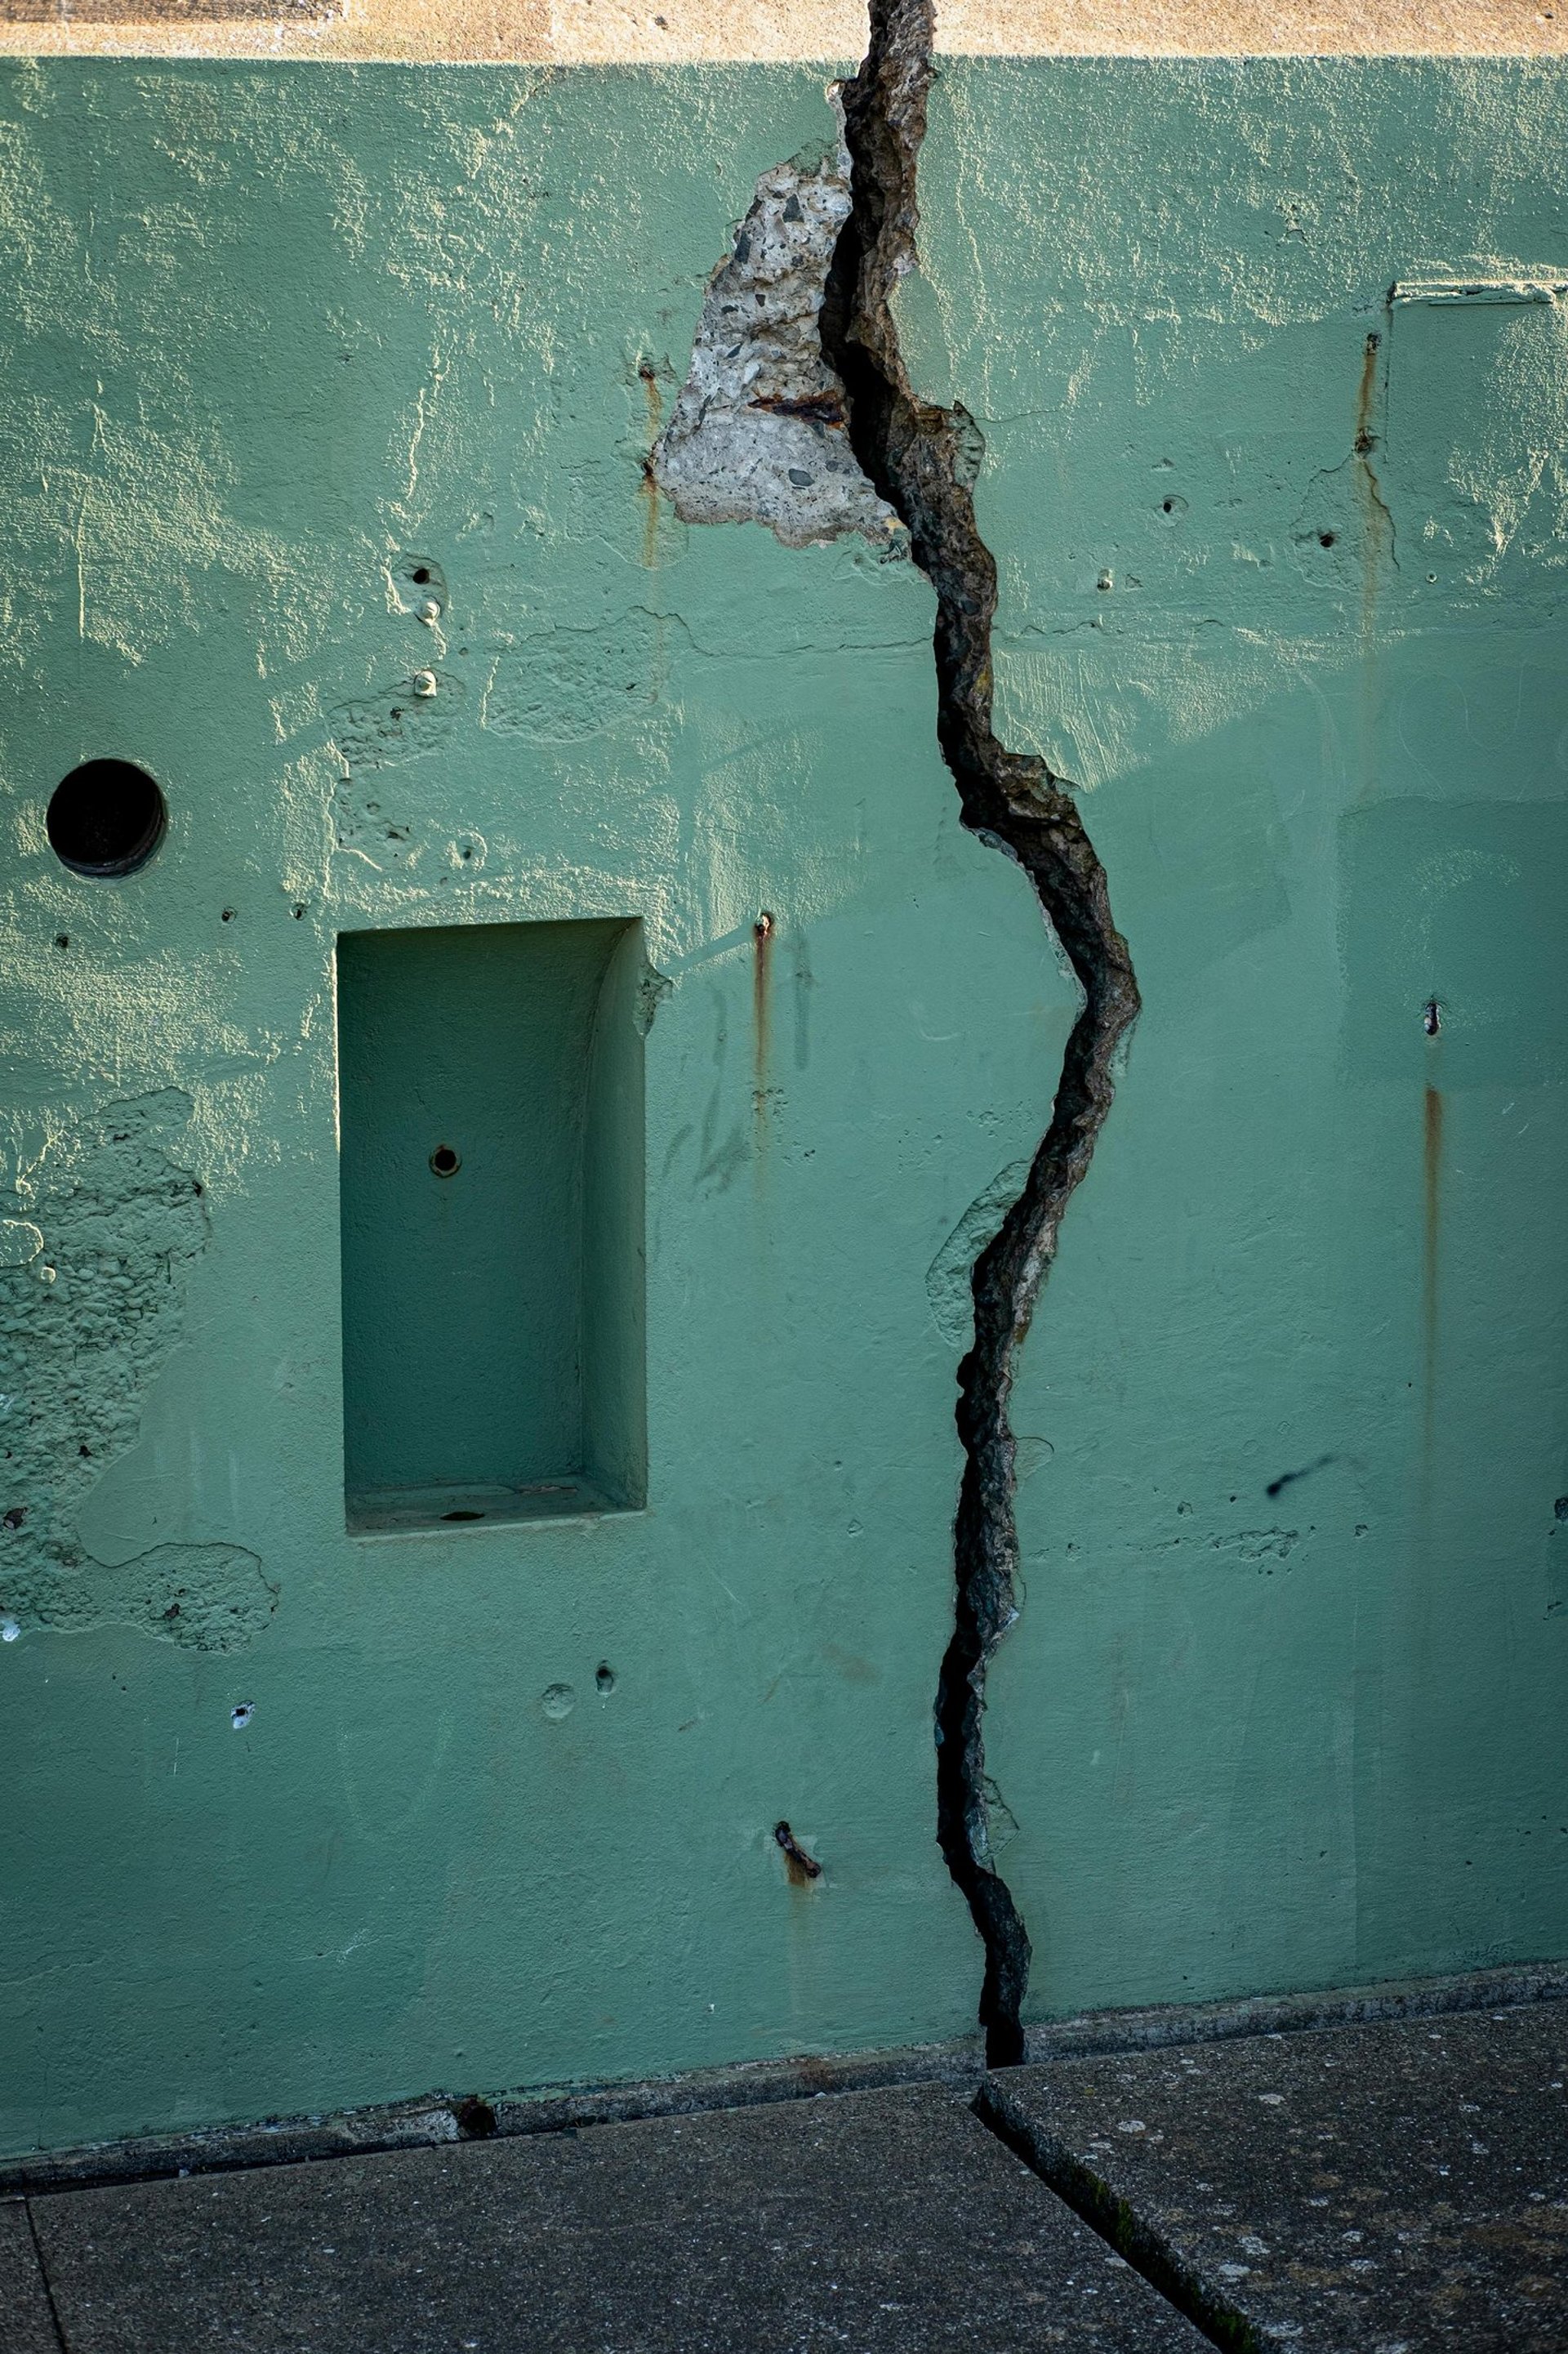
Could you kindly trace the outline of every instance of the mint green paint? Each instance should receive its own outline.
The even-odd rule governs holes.
[[[640,1503],[643,1498],[641,1038],[637,990],[610,982],[611,968],[637,968],[635,928],[604,921],[407,928],[344,936],[337,964],[345,1478],[351,1522],[425,1521]]]
[[[0,191],[11,303],[0,773],[12,848],[0,938],[9,1174],[0,1294],[10,1494],[28,1518],[4,1536],[5,1965],[11,2002],[6,2147],[351,2102],[961,2032],[973,2019],[979,1951],[933,1843],[930,1697],[949,1618],[955,1236],[984,1235],[1038,1134],[1073,1005],[1017,871],[961,832],[935,744],[926,584],[851,545],[789,552],[755,526],[685,531],[642,489],[641,457],[684,372],[705,281],[763,168],[823,141],[821,78],[782,68],[637,74],[108,63],[15,69],[0,85]],[[948,65],[924,164],[926,269],[903,301],[916,380],[973,408],[989,443],[979,507],[1001,566],[1001,723],[1081,780],[1146,1004],[1105,1143],[1069,1216],[1016,1395],[1028,1599],[990,1685],[999,1854],[1036,1940],[1035,2009],[1311,1983],[1562,1950],[1561,1651],[1563,1021],[1550,923],[1562,896],[1561,322],[1554,303],[1387,303],[1392,284],[1568,270],[1568,87],[1551,66]],[[587,1088],[583,1228],[613,1236],[578,1313],[646,1366],[646,1508],[356,1537],[344,1531],[334,970],[342,934],[629,924],[598,1001],[646,1083]],[[168,794],[170,835],[142,875],[100,885],[64,875],[41,832],[51,783],[101,752],[143,760]],[[635,1494],[641,1434],[588,1378],[604,1485]],[[769,1833],[782,1815],[827,1869],[795,1891]],[[645,1137],[646,1337],[636,1335],[637,1162]]]
[[[583,1336],[581,1460],[589,1481],[614,1504],[636,1508],[647,1500],[645,1060],[644,1039],[667,985],[647,964],[640,927],[630,923],[609,941],[599,980],[583,1082],[581,1331]]]
[[[1359,65],[949,67],[924,160],[926,280],[908,288],[906,341],[919,381],[962,389],[989,439],[979,514],[1002,569],[998,724],[1092,788],[1085,806],[1138,967],[1145,1009],[1099,1157],[1072,1211],[1014,1400],[1014,1425],[1053,1449],[1020,1497],[1028,1602],[991,1674],[988,1761],[1013,1822],[1000,1858],[1035,1939],[1032,2014],[1558,1955],[1568,1941],[1560,1585],[1564,1452],[1564,1013],[1561,914],[1568,869],[1568,681],[1562,643],[1568,354],[1561,303],[1495,299],[1510,280],[1564,278],[1568,87],[1557,67]],[[1493,281],[1477,298],[1388,301],[1395,283]]]

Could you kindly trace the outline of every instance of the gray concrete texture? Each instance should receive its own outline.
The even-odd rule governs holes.
[[[58,2195],[33,2202],[39,2241],[69,2354],[187,2354],[225,2346],[267,2354],[330,2349],[332,2354],[758,2354],[821,2348],[1008,2354],[1071,2346],[1075,2354],[1199,2354],[1203,2339],[976,2119],[963,2096],[940,2086],[916,2086],[736,2111]]]
[[[1568,2345],[1568,2000],[1542,2000],[1495,2013],[1436,2015],[1259,2035],[1199,2041],[1002,2071],[970,2087],[929,2082],[454,2143],[33,2194],[0,2203],[0,2354],[184,2354],[243,2346],[249,2354],[786,2354],[844,2346],[869,2354],[965,2349],[965,2354],[1195,2354],[1206,2341],[1245,2354],[1560,2354]]]
[[[19,2200],[0,2203],[0,2354],[59,2354],[59,2343],[49,2306],[48,2296],[37,2256],[26,2206]]]
[[[1138,2259],[1188,2283],[1221,2336],[1249,2327],[1255,2342],[1314,2354],[1556,2354],[1568,2347],[1568,2004],[1550,2001],[1502,2014],[1405,2020],[1056,2063],[992,2077],[983,2095],[991,2114],[1058,2188],[1141,2243]]]

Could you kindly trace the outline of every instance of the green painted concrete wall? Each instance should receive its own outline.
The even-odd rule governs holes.
[[[820,74],[783,67],[637,73],[122,64],[17,66],[0,80],[6,531],[0,563],[5,1224],[0,1925],[9,1999],[4,2147],[352,2103],[965,2032],[980,1950],[935,1847],[930,1702],[948,1624],[962,1239],[1040,1134],[1073,1001],[1017,870],[962,832],[934,740],[927,586],[859,544],[789,552],[755,526],[685,530],[645,487],[641,460],[683,374],[703,289],[760,171],[829,133]],[[1017,1391],[1028,1598],[990,1681],[998,1852],[1036,1945],[1031,2013],[1439,1969],[1563,1950],[1563,1242],[1564,323],[1556,301],[1388,301],[1393,283],[1568,278],[1568,80],[1553,66],[1130,64],[948,65],[923,164],[925,267],[902,299],[915,379],[982,422],[981,525],[1001,560],[1000,720],[1079,781],[1146,1001],[1105,1143],[1070,1214]],[[647,1509],[352,1536],[344,1531],[334,972],[340,932],[587,919],[641,925],[646,1191]],[[168,838],[141,874],[110,884],[69,876],[42,830],[54,781],[104,753],[144,762],[169,800]],[[770,1833],[784,1816],[825,1871],[796,1889]]]

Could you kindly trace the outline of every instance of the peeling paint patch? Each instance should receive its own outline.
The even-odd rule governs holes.
[[[267,1580],[260,1559],[240,1546],[175,1544],[163,1545],[111,1569],[82,1554],[80,1568],[38,1583],[29,1596],[6,1585],[18,1631],[79,1632],[107,1624],[128,1624],[185,1649],[222,1654],[246,1649],[271,1620],[281,1589]]]
[[[225,1651],[249,1642],[270,1617],[278,1597],[254,1554],[235,1546],[165,1544],[113,1567],[94,1559],[79,1536],[79,1511],[105,1469],[136,1440],[143,1398],[178,1341],[183,1328],[186,1278],[208,1240],[203,1183],[175,1155],[194,1109],[189,1096],[172,1089],[105,1108],[53,1137],[37,1161],[18,1170],[15,1186],[27,1216],[5,1221],[0,1232],[31,1237],[0,1268],[0,1610],[21,1631],[128,1622],[188,1648]]]
[[[891,557],[907,556],[908,535],[891,505],[877,495],[850,445],[842,384],[823,355],[820,321],[827,276],[841,229],[851,210],[849,156],[841,144],[821,158],[799,157],[763,173],[730,256],[714,273],[704,305],[687,379],[652,459],[653,476],[684,521],[694,523],[760,521],[785,545],[796,548],[859,532]]]
[[[450,735],[464,696],[462,679],[445,673],[423,672],[338,706],[330,717],[332,742],[349,773],[388,767],[440,748]]]
[[[0,1219],[0,1267],[12,1268],[27,1266],[39,1256],[44,1246],[44,1237],[39,1228],[29,1221],[6,1217]]]
[[[493,649],[481,722],[492,733],[547,744],[577,744],[643,713],[658,696],[658,667],[654,616],[642,609],[571,626],[547,621],[514,642]]]

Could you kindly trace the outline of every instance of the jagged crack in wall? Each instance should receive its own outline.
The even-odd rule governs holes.
[[[1139,1008],[1129,953],[1111,917],[1106,876],[1069,792],[1041,759],[1008,751],[992,732],[991,626],[997,600],[996,566],[976,526],[972,498],[980,440],[968,413],[920,401],[907,380],[891,302],[898,278],[916,259],[917,158],[925,133],[935,30],[935,0],[872,0],[870,47],[859,72],[842,92],[853,197],[830,269],[821,323],[824,353],[846,396],[849,440],[868,480],[910,530],[911,553],[938,592],[935,640],[940,746],[960,795],[965,825],[1022,864],[1083,990],[1047,1129],[1017,1200],[973,1267],[974,1340],[959,1370],[958,1425],[965,1459],[955,1527],[956,1612],[937,1697],[938,1838],[951,1874],[966,1897],[987,1953],[980,2013],[991,2065],[1014,2063],[1024,2056],[1021,2017],[1032,1953],[1025,1925],[991,1855],[983,1731],[987,1664],[1016,1616],[1015,1446],[1008,1414],[1015,1364],[1070,1197],[1085,1174],[1113,1097],[1115,1056]]]
[[[1031,1948],[1025,1925],[993,1858],[990,1819],[998,1802],[985,1769],[983,1723],[988,1662],[1017,1615],[1016,1446],[1008,1414],[1015,1365],[1069,1199],[1085,1174],[1113,1097],[1116,1057],[1140,1002],[1128,949],[1111,917],[1106,877],[1067,787],[1040,758],[1008,751],[992,732],[991,628],[997,599],[997,567],[976,525],[972,496],[984,441],[969,413],[921,401],[908,383],[891,302],[898,279],[916,260],[916,169],[933,69],[934,0],[872,0],[870,48],[857,75],[839,91],[842,143],[820,159],[799,158],[764,173],[729,256],[710,279],[686,382],[650,461],[654,479],[687,522],[761,521],[790,547],[857,532],[916,563],[935,587],[939,746],[959,791],[964,825],[1022,865],[1083,991],[1044,1138],[1005,1196],[978,1204],[932,1270],[934,1309],[958,1288],[952,1249],[963,1235],[971,1344],[959,1367],[958,1426],[965,1460],[955,1526],[956,1610],[936,1701],[938,1843],[984,1943],[986,1961],[980,2011],[991,2065],[1020,2061]]]

